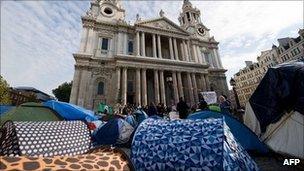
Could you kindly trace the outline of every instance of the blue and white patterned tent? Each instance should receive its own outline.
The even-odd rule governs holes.
[[[134,137],[131,150],[131,157],[137,171],[138,170],[219,170],[258,170],[257,165],[239,143],[235,139],[230,131],[223,118],[198,120],[179,120],[169,121],[161,119],[153,119],[149,118],[139,125]]]

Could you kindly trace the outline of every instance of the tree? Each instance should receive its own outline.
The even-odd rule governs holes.
[[[9,91],[10,91],[9,89],[9,85],[4,78],[0,75],[0,104],[11,104],[10,94]]]
[[[68,102],[69,102],[71,91],[72,85],[72,81],[70,82],[65,82],[57,87],[57,88],[52,90],[52,91],[55,96],[59,101]]]

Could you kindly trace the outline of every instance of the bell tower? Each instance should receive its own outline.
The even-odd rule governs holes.
[[[182,13],[180,13],[179,20],[181,27],[185,28],[186,30],[189,26],[193,26],[199,23],[201,23],[200,12],[200,10],[196,8],[193,7],[191,2],[188,0],[184,0],[183,3],[182,9]]]
[[[125,17],[125,11],[123,8],[120,0],[93,0],[94,2],[92,3],[98,5],[97,20],[102,21],[111,22],[124,21]]]

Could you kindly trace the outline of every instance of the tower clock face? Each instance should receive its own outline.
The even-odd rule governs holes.
[[[203,27],[199,27],[197,30],[198,33],[202,35],[206,34],[205,33],[205,31]]]

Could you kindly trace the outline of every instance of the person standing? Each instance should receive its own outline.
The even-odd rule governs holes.
[[[185,101],[184,102],[183,97],[180,97],[179,101],[177,105],[177,110],[179,113],[180,119],[186,119],[188,114],[189,107]]]
[[[225,97],[221,95],[219,98],[220,105],[221,111],[221,112],[226,114],[230,114],[230,104],[226,99]]]

